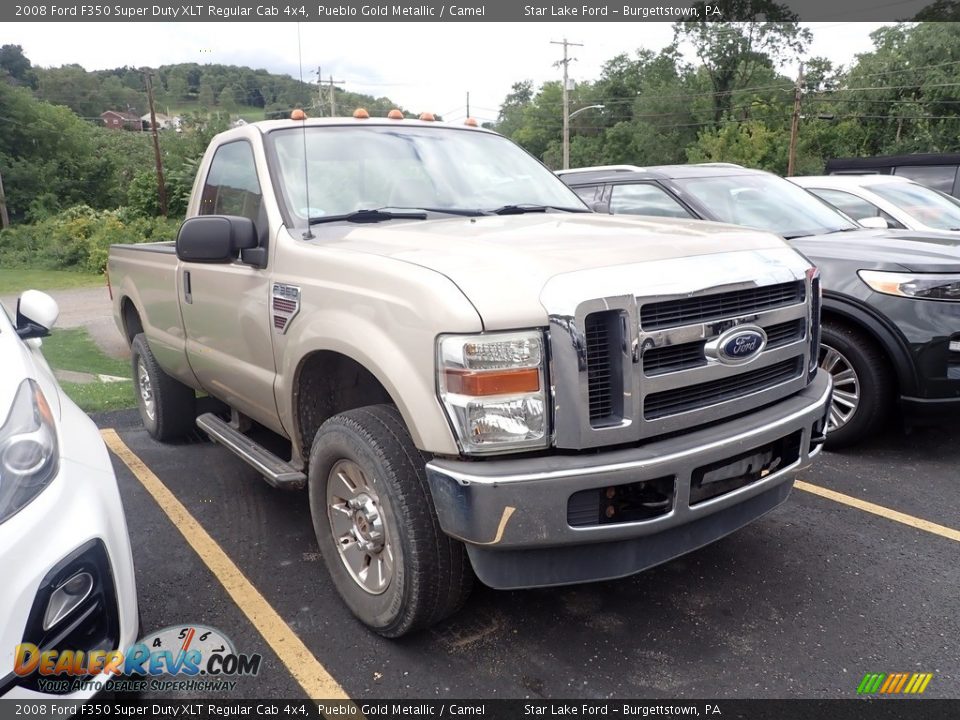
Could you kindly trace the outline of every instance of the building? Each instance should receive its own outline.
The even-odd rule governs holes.
[[[179,130],[182,124],[182,118],[178,116],[171,116],[161,113],[155,113],[157,127],[161,130],[170,129]],[[149,112],[139,117],[145,128],[151,129],[151,118]]]
[[[109,110],[101,113],[100,117],[106,127],[110,129],[117,129],[140,130],[142,129],[141,119],[134,114],[129,112]]]

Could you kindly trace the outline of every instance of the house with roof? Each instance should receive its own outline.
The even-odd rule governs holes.
[[[106,127],[110,129],[142,130],[141,118],[132,113],[123,111],[108,110],[100,114],[100,117]]]
[[[182,123],[182,118],[179,116],[172,116],[162,113],[155,113],[157,128],[161,130],[169,129],[180,130]],[[145,128],[151,129],[151,117],[149,112],[139,117]]]

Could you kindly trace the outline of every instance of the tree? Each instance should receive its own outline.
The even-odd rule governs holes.
[[[752,18],[751,22],[724,23],[704,21],[687,21],[674,24],[674,43],[689,42],[710,78],[713,94],[713,119],[718,124],[733,106],[733,95],[736,90],[749,87],[761,69],[774,70],[784,63],[799,57],[805,52],[812,39],[811,31],[799,26],[798,16],[786,7],[770,0],[731,0],[723,6],[725,14],[742,19]],[[697,3],[701,16],[706,17],[704,3]],[[764,18],[762,22],[755,19]]]
[[[36,77],[32,70],[31,62],[24,54],[20,45],[7,44],[0,47],[0,79],[5,75],[12,79],[16,84],[25,85],[35,89],[36,83]]]
[[[511,91],[506,97],[501,105],[497,122],[498,131],[511,138],[518,129],[523,125],[525,109],[533,102],[533,81],[525,80],[513,84]]]

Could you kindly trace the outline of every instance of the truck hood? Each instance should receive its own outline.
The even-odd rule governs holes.
[[[960,234],[901,230],[863,229],[830,234],[791,239],[790,244],[816,264],[822,264],[832,260],[859,261],[864,269],[941,273],[960,273]]]
[[[689,220],[657,219],[584,213],[572,214],[539,214],[390,222],[362,226],[330,225],[315,227],[316,243],[339,249],[385,256],[434,270],[453,281],[477,309],[486,329],[544,325],[548,316],[538,297],[550,278],[562,274],[637,263],[748,250],[784,249],[785,241],[772,234],[730,225]]]

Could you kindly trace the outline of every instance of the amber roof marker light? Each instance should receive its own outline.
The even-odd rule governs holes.
[[[387,117],[388,119],[397,120],[402,120],[404,117],[403,113],[398,109],[393,109],[388,112]]]
[[[358,108],[354,110],[352,116],[356,119],[369,119],[370,116],[368,112],[365,108]]]
[[[290,119],[296,121],[301,121],[307,119],[307,115],[303,109],[297,108],[291,112]]]
[[[429,112],[422,112],[419,117],[420,121],[425,121],[432,122],[436,119],[433,113]]]

